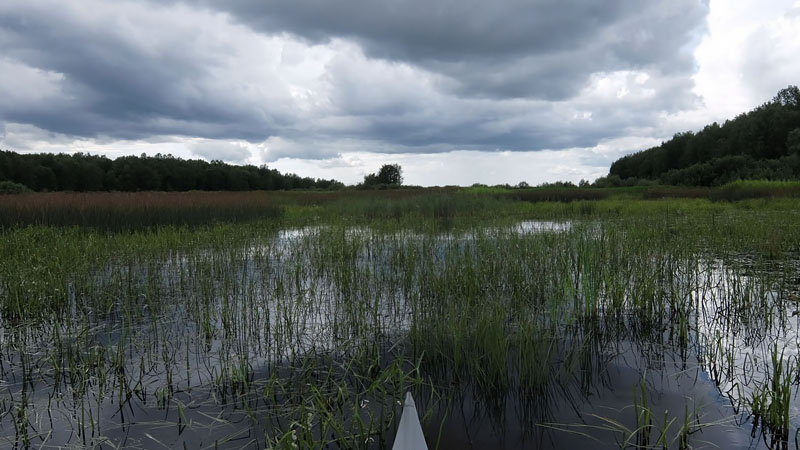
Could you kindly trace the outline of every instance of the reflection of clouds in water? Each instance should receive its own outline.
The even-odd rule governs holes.
[[[166,342],[180,357],[171,362],[177,386],[191,385],[195,396],[210,392],[213,377],[244,360],[259,378],[274,364],[284,364],[290,355],[323,354],[347,355],[365,341],[380,345],[382,350],[399,348],[411,333],[414,296],[432,295],[419,286],[438,281],[442,271],[456,269],[437,264],[443,261],[461,262],[460,255],[501,250],[504,244],[566,242],[575,236],[551,234],[566,233],[592,238],[603,225],[595,222],[530,220],[499,227],[478,227],[465,232],[419,233],[407,229],[382,233],[378,228],[314,226],[281,230],[255,246],[224,249],[217,247],[170,255],[165,260],[122,269],[115,266],[98,275],[98,288],[114,283],[113,276],[129,277],[135,288],[147,286],[162,294],[163,305],[155,305],[159,326],[153,336],[147,310],[138,328],[129,329],[131,342]],[[667,408],[680,422],[684,398],[703,396],[713,402],[717,380],[726,394],[737,382],[743,399],[770,374],[770,352],[775,341],[790,364],[797,362],[798,323],[790,316],[796,305],[785,306],[771,284],[750,265],[732,267],[721,262],[668,261],[657,257],[640,273],[653,274],[666,267],[676,276],[659,281],[659,287],[675,290],[676,298],[689,300],[689,338],[701,358],[708,356],[701,369],[715,373],[725,365],[724,354],[711,354],[711,348],[732,349],[734,373],[728,378],[704,378],[693,355],[677,355],[678,343],[652,342],[632,325],[641,325],[631,304],[624,307],[623,316],[628,326],[613,330],[600,311],[597,322],[558,323],[578,318],[581,311],[567,308],[547,336],[531,335],[555,346],[553,364],[546,366],[553,388],[564,389],[581,408],[580,412],[610,416],[619,412],[620,423],[630,419],[631,385],[639,382],[645,371],[651,408]],[[92,341],[108,347],[123,338],[113,318],[88,335]],[[164,386],[166,372],[155,353],[155,364],[143,380],[150,386]],[[556,379],[562,366],[592,378],[586,398],[576,378]],[[572,423],[578,420],[559,396],[542,401],[542,408],[565,408],[559,420]],[[211,336],[204,341],[202,325],[187,305],[209,308]],[[146,351],[134,345],[124,373],[136,374]],[[35,403],[45,408],[47,389],[37,389]],[[501,284],[502,270],[487,275],[484,282]],[[490,303],[504,294],[490,289],[481,300]],[[508,392],[509,404],[527,401]],[[513,428],[515,418],[505,419],[505,432]],[[506,270],[513,268],[498,256],[497,265]],[[18,391],[20,386],[0,384],[0,389]],[[724,416],[727,410],[713,403],[717,415]],[[747,437],[741,428],[731,435]],[[432,294],[450,296],[452,289]],[[518,330],[505,328],[507,338]],[[790,414],[799,413],[795,401]],[[74,425],[66,419],[65,428]],[[611,274],[618,268],[607,267]]]
[[[572,230],[572,222],[539,221],[532,220],[520,222],[516,227],[521,234],[544,232],[566,232]]]
[[[697,351],[706,358],[704,366],[713,380],[719,384],[720,391],[728,396],[734,404],[749,403],[755,390],[766,386],[772,379],[774,371],[772,354],[777,345],[778,356],[784,361],[784,368],[796,375],[796,368],[799,363],[800,321],[794,317],[798,305],[785,301],[784,294],[780,290],[788,287],[776,286],[774,274],[759,271],[752,261],[743,258],[729,263],[719,260],[708,261],[696,271],[695,287],[689,293],[691,301],[696,303]],[[800,405],[794,395],[790,405],[790,417],[796,417],[800,412]]]
[[[491,232],[512,231],[521,235],[545,232],[567,232],[571,230],[574,224],[570,221],[556,222],[558,221],[526,220],[511,226],[502,228],[483,228],[488,235]],[[283,229],[278,234],[277,239],[280,241],[286,241],[300,239],[317,234],[329,228],[320,226],[307,226],[309,227]],[[344,235],[350,237],[354,236],[367,237],[376,232],[368,227],[351,227],[344,230]],[[407,230],[403,230],[391,234],[395,238],[422,238],[430,236],[420,233],[415,233]],[[436,237],[463,238],[475,238],[477,234],[470,232],[465,232],[456,236],[444,234],[432,235]]]
[[[279,232],[277,238],[279,241],[300,239],[311,235],[319,232],[322,227],[316,226],[311,226],[309,227],[284,229]]]

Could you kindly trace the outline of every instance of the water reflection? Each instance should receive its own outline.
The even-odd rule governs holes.
[[[795,304],[785,301],[792,286],[775,286],[769,273],[761,274],[751,265],[711,258],[694,259],[668,255],[634,255],[641,259],[615,260],[622,251],[607,244],[602,223],[527,221],[507,226],[429,234],[407,230],[384,233],[365,227],[310,227],[279,231],[273,239],[242,248],[193,250],[157,260],[132,261],[98,269],[85,284],[89,293],[73,287],[71,321],[36,324],[0,335],[0,348],[21,350],[0,355],[1,432],[7,444],[102,445],[129,447],[261,448],[281,437],[275,433],[301,429],[307,414],[327,406],[348,431],[366,426],[374,449],[390,442],[396,419],[394,397],[414,388],[429,436],[445,448],[617,448],[639,444],[680,447],[684,438],[701,445],[707,441],[723,448],[752,448],[766,445],[763,440],[752,440],[743,415],[755,391],[773,378],[775,347],[788,367],[797,367],[798,321]],[[318,416],[303,428],[332,448],[349,446]],[[120,298],[109,311],[78,309],[77,295],[102,295]],[[798,402],[791,402],[790,417],[797,415]]]

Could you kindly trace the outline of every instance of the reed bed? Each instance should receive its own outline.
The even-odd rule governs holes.
[[[750,181],[743,181],[739,181],[716,187],[689,187],[665,186],[649,188],[642,191],[642,198],[647,199],[678,198],[701,198],[716,201],[727,201],[731,202],[752,199],[775,198],[793,198],[800,197],[800,186],[797,182],[763,181],[754,180]]]
[[[21,448],[385,448],[391,445],[405,391],[416,394],[430,448],[447,448],[472,426],[501,448],[540,448],[544,442],[583,445],[594,440],[612,448],[684,448],[739,431],[775,446],[788,446],[796,432],[798,317],[800,231],[793,225],[799,206],[785,202],[713,204],[701,201],[520,203],[494,197],[446,192],[431,196],[365,197],[305,203],[284,199],[264,203],[283,207],[285,216],[232,223],[152,226],[115,233],[90,227],[14,226],[2,230],[0,255],[0,443]],[[711,392],[728,403],[715,416],[701,398]]]
[[[8,195],[0,195],[0,228],[31,225],[92,227],[112,231],[127,231],[165,225],[204,225],[215,222],[249,221],[260,219],[275,219],[281,217],[282,209],[274,202],[274,196],[266,192],[194,192],[127,192],[67,193],[63,192]]]

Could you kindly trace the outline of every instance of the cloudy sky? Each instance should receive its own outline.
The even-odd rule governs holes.
[[[263,164],[288,172],[355,183],[385,163],[401,163],[407,183],[429,185],[592,180],[607,173],[610,163],[621,155],[655,145],[679,131],[698,129],[708,123],[728,119],[770,99],[780,89],[800,81],[800,0],[499,0],[201,0],[184,2],[169,0],[1,0],[0,5],[0,148],[20,152],[86,152],[114,157],[126,154],[163,154],[236,163]]]

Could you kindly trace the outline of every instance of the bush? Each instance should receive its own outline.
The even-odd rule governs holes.
[[[0,181],[0,194],[17,194],[28,193],[33,192],[29,188],[21,184],[16,183],[9,181]]]

